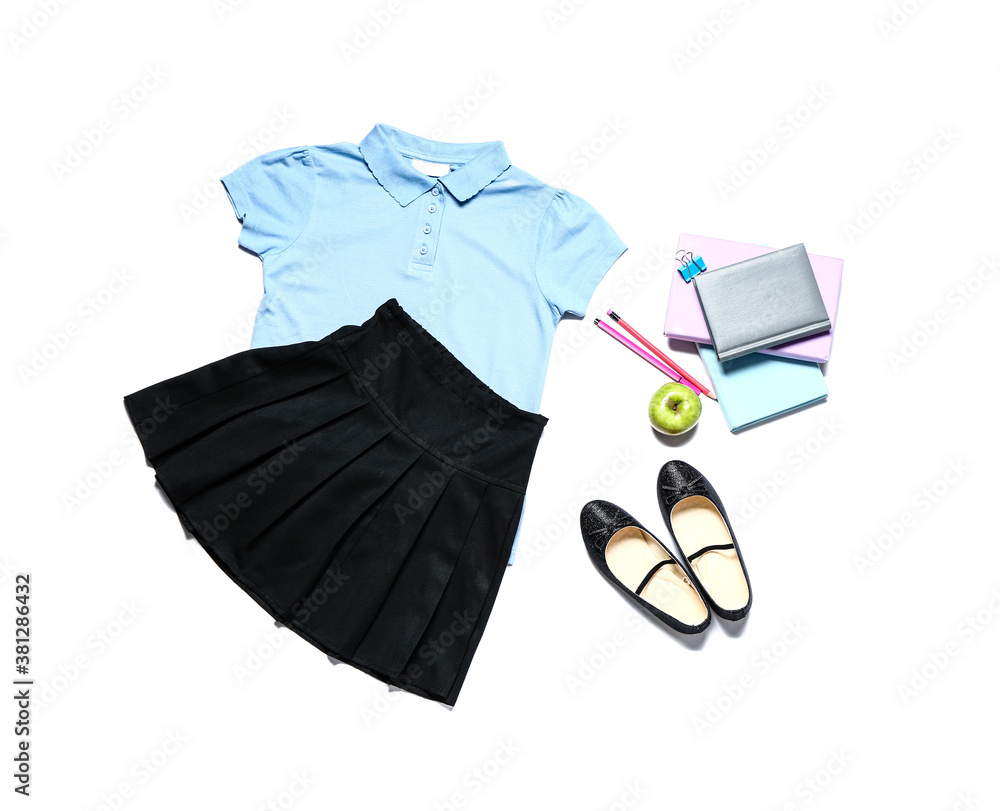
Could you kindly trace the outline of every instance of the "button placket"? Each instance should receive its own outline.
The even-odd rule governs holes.
[[[444,198],[439,185],[435,185],[431,190],[420,197],[417,202],[421,206],[418,229],[411,257],[411,263],[417,266],[423,271],[430,271],[434,264],[441,230],[440,225],[444,207]]]

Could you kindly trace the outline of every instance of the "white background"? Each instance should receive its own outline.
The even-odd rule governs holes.
[[[0,70],[4,76],[0,247],[5,289],[4,455],[0,673],[13,680],[14,572],[33,573],[33,797],[22,805],[48,809],[319,808],[689,808],[996,807],[997,644],[1000,639],[1000,553],[991,512],[995,491],[997,279],[988,277],[997,255],[998,7],[991,2],[589,2],[480,4],[423,0],[372,3],[16,2],[4,4]],[[244,348],[261,288],[259,262],[236,247],[238,225],[215,178],[263,150],[309,143],[356,142],[379,120],[444,141],[503,139],[515,165],[590,200],[631,246],[597,291],[592,316],[610,303],[650,337],[661,329],[674,244],[683,231],[845,257],[845,279],[825,404],[733,436],[714,403],[683,442],[661,442],[645,422],[646,401],[663,378],[580,320],[559,327],[542,410],[550,419],[535,466],[520,548],[454,712],[384,686],[278,629],[183,533],[145,465],[121,407],[122,395]],[[577,528],[579,506],[593,496],[615,501],[660,533],[654,474],[671,457],[694,463],[716,486],[737,524],[756,599],[742,627],[713,626],[689,645],[637,615],[591,568]],[[1,710],[3,775],[12,773],[14,703]],[[111,124],[95,147],[87,144],[103,118]]]

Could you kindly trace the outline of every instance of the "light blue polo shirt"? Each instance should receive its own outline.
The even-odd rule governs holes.
[[[394,299],[486,384],[522,409],[538,412],[556,325],[565,313],[584,315],[597,284],[626,247],[595,209],[574,194],[554,188],[511,165],[502,142],[453,144],[430,141],[379,123],[358,145],[346,143],[278,150],[257,157],[221,179],[242,225],[238,243],[262,259],[265,291],[256,316],[251,347],[263,347],[320,339],[343,325],[363,323],[388,298]]]

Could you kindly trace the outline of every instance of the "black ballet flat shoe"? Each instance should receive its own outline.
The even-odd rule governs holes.
[[[728,517],[717,492],[699,471],[681,460],[667,462],[660,470],[657,481],[658,500],[666,525],[704,598],[718,616],[728,620],[738,620],[747,616],[752,602],[752,593],[743,557]]]
[[[711,615],[699,591],[692,582],[686,569],[668,551],[660,541],[620,507],[605,501],[596,500],[588,503],[581,510],[580,521],[584,544],[595,567],[611,584],[653,617],[677,632],[688,634],[702,633],[710,623]]]

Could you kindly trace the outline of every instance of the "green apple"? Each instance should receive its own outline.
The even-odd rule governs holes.
[[[702,414],[702,403],[699,396],[688,386],[675,382],[670,382],[660,387],[653,395],[649,403],[648,412],[649,419],[654,429],[668,435],[680,435],[694,427]]]

